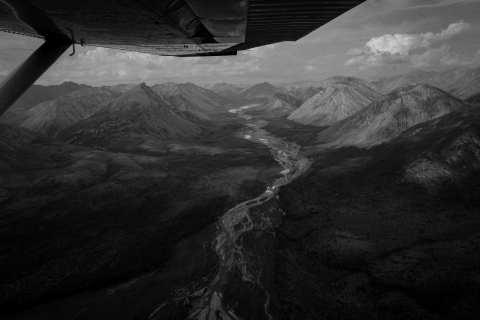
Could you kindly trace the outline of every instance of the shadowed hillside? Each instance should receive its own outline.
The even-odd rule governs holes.
[[[191,108],[181,98],[177,98],[175,107],[164,97],[156,93],[144,84],[141,84],[124,93],[117,99],[86,118],[65,129],[59,133],[58,137],[65,141],[86,146],[117,149],[132,148],[146,140],[191,136],[202,132],[199,123],[204,123],[205,115],[200,118],[195,115],[202,111],[194,110],[193,112],[185,111]]]
[[[282,188],[279,200],[286,214],[277,234],[279,241],[275,267],[280,311],[285,319],[464,319],[475,320],[480,311],[477,301],[480,297],[480,287],[476,277],[480,256],[478,249],[480,244],[480,218],[478,214],[480,190],[480,132],[478,111],[455,111],[439,118],[417,125],[393,140],[368,149],[343,148],[308,154],[314,161],[311,169],[298,180]]]
[[[14,128],[6,124],[0,123],[0,172],[5,173],[18,168],[18,167],[22,168],[22,163],[36,164],[37,162],[33,154],[35,154],[35,147],[30,143],[37,138],[35,135],[25,130]],[[0,190],[4,181],[0,178]]]
[[[55,99],[63,95],[71,93],[80,89],[91,88],[89,85],[77,84],[73,82],[65,82],[60,85],[45,86],[37,85],[32,85],[0,118],[0,122],[1,122],[13,125],[18,125],[26,119],[25,112],[40,103],[54,99]]]
[[[224,112],[224,111],[228,110],[229,101],[212,91],[200,87],[192,83],[177,84],[169,82],[170,83],[157,84],[151,87],[152,91],[158,94],[161,94],[167,97],[172,97],[180,95],[191,105],[199,108],[201,112],[208,113]]]
[[[101,88],[85,88],[49,101],[41,103],[27,111],[25,114],[28,118],[20,124],[21,127],[53,137],[61,130],[85,118],[113,100],[119,96],[108,90]]]
[[[123,153],[116,153],[76,146],[38,137],[0,123],[0,272],[2,276],[0,290],[0,312],[3,318],[7,313],[17,312],[11,318],[34,319],[62,319],[79,317],[85,319],[125,319],[125,305],[128,304],[128,315],[144,319],[156,308],[159,299],[163,299],[180,284],[215,266],[217,259],[215,252],[206,243],[215,238],[215,223],[219,216],[235,205],[258,195],[280,170],[266,147],[235,137],[232,133],[240,126],[233,124],[228,130],[223,128],[210,137],[204,137],[203,142],[194,141],[200,150],[202,143],[213,145],[200,154],[193,148],[180,148],[189,143],[183,140],[165,142],[163,147],[170,152],[155,156]],[[146,93],[132,92],[122,98],[124,103],[131,99],[151,101],[150,93],[141,88]],[[126,281],[135,285],[128,290],[123,290]],[[121,121],[121,114],[116,113],[117,119]],[[146,278],[136,283],[137,278]]]

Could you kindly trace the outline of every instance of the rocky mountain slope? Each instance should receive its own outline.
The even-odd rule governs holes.
[[[40,103],[51,100],[66,94],[85,88],[91,88],[91,86],[81,84],[77,84],[73,82],[65,82],[61,84],[49,86],[35,85],[31,86],[0,118],[0,122],[1,122],[13,125],[18,125],[26,119],[24,113],[33,107]]]
[[[107,86],[103,86],[103,88],[105,88],[113,92],[119,93],[123,93],[130,90],[136,86],[136,84],[116,84],[118,85]]]
[[[229,101],[212,91],[198,86],[192,83],[187,83],[177,84],[170,82],[169,83],[157,84],[151,87],[151,88],[155,93],[164,95],[166,97],[173,97],[179,95],[183,97],[191,106],[194,106],[204,113],[211,113],[222,112],[229,109],[227,108]]]
[[[255,108],[255,110],[259,110],[267,112],[269,116],[278,116],[288,114],[295,110],[302,105],[302,101],[291,95],[284,93],[275,93],[267,102]]]
[[[329,128],[318,135],[318,140],[325,143],[329,146],[345,146],[352,145],[364,147],[380,143],[388,140],[415,125],[441,116],[456,110],[469,109],[468,105],[459,99],[437,88],[427,85],[406,85],[382,97],[356,113],[333,125]]]
[[[113,100],[117,96],[112,92],[103,88],[85,88],[49,101],[41,103],[27,111],[25,114],[28,118],[20,124],[21,127],[53,137],[61,130],[85,118]]]
[[[276,87],[266,82],[262,82],[264,83],[257,84],[242,91],[239,94],[242,99],[247,100],[262,99],[266,101],[266,100],[271,98],[275,93],[279,91],[279,88]]]
[[[200,123],[204,123],[206,117],[196,117],[199,111],[189,112],[190,106],[180,97],[174,98],[175,107],[162,95],[155,92],[143,83],[124,93],[118,98],[88,117],[61,131],[57,136],[66,141],[77,144],[102,148],[121,149],[128,149],[135,146],[144,141],[154,139],[160,139],[191,136],[201,132]]]
[[[306,86],[302,87],[288,87],[285,93],[286,93],[295,97],[300,100],[305,101],[306,101],[324,89],[325,88],[319,87],[309,86]]]
[[[203,86],[204,88],[212,91],[222,96],[225,96],[225,94],[230,94],[231,92],[235,93],[239,93],[245,89],[245,87],[233,85],[234,84],[222,83],[214,83],[216,84],[212,84]]]
[[[189,101],[181,95],[174,95],[176,96],[169,97],[168,100],[172,105],[173,109],[178,113],[183,115],[186,118],[194,122],[198,122],[200,120],[207,121],[211,119],[207,114],[203,113],[197,108],[191,105]]]
[[[445,88],[446,90],[456,96],[461,98],[465,98],[470,96],[480,91],[480,67],[478,68],[469,70],[465,70],[465,74],[454,81],[448,84]]]
[[[288,119],[303,124],[319,126],[327,126],[337,122],[353,114],[381,96],[380,92],[368,85],[368,82],[355,78],[343,78],[339,77],[339,81],[328,87],[324,90],[318,93],[305,102],[302,106],[290,114]]]

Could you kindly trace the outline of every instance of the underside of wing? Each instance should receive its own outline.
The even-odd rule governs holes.
[[[105,0],[0,0],[0,31],[22,34],[29,36],[50,39],[68,39],[78,44],[111,48],[161,55],[187,56],[234,55],[237,51],[284,41],[296,41],[366,0],[297,0]]]

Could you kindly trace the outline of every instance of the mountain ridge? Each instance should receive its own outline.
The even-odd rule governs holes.
[[[338,147],[351,145],[363,147],[368,147],[389,140],[415,125],[444,115],[453,111],[470,108],[463,101],[440,89],[429,85],[419,84],[415,85],[405,85],[382,97],[356,113],[340,121],[318,134],[317,139],[326,145]]]
[[[186,137],[198,134],[202,131],[200,123],[205,122],[205,118],[198,118],[193,114],[186,115],[185,110],[179,110],[164,96],[155,92],[143,83],[122,94],[122,95],[86,118],[60,131],[58,135],[61,139],[70,143],[101,148],[108,148],[118,150],[130,149],[147,140]]]
[[[178,95],[182,95],[190,105],[193,105],[201,109],[202,113],[213,113],[225,111],[227,110],[228,100],[212,91],[198,86],[192,83],[182,83],[178,84],[171,82],[153,85],[151,88],[155,93],[164,95],[166,97],[172,97]]]
[[[76,122],[85,118],[105,105],[114,99],[114,95],[111,91],[101,88],[87,88],[78,90],[66,95],[61,96],[56,99],[40,103],[26,112],[25,115],[29,117],[20,124],[21,127],[53,137],[60,131]]]
[[[357,78],[345,78],[339,77],[328,81],[334,80],[335,82],[306,101],[297,109],[289,115],[288,119],[305,125],[326,126],[330,125],[343,119],[358,111],[381,96],[381,93],[374,88],[369,86],[367,82]]]

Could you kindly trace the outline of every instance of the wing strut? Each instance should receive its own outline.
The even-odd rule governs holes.
[[[53,40],[47,40],[44,44],[37,49],[34,53],[8,75],[0,84],[0,117],[41,75],[73,44],[70,42],[61,42]]]

